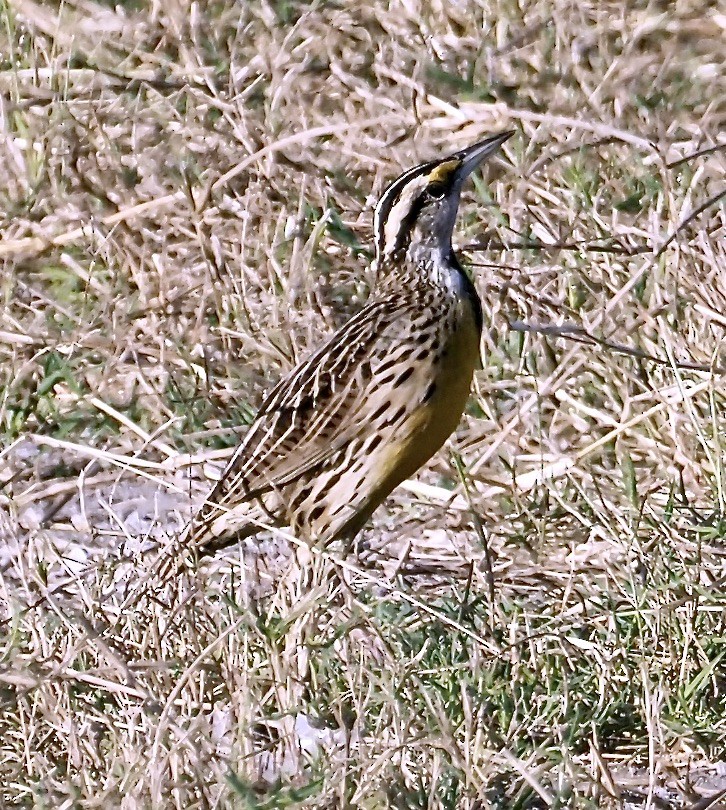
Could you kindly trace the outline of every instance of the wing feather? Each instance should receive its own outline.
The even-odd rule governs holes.
[[[296,367],[271,390],[261,406],[253,423],[193,522],[199,528],[191,530],[197,535],[228,510],[294,483],[304,476],[312,475],[347,445],[357,425],[351,424],[350,415],[355,414],[364,398],[371,379],[371,367],[368,357],[382,353],[380,342],[394,339],[389,328],[401,315],[401,301],[390,297],[372,300],[324,345]]]

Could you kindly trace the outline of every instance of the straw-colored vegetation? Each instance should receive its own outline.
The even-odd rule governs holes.
[[[0,1],[0,805],[63,808],[395,808],[686,807],[724,787],[726,735],[726,214],[726,13],[709,2],[514,2],[506,0],[354,2]],[[485,304],[483,362],[466,416],[447,447],[375,515],[355,555],[291,553],[290,538],[270,535],[182,576],[178,588],[157,592],[149,575],[156,552],[186,520],[271,384],[362,303],[370,290],[371,209],[379,191],[404,168],[508,127],[519,132],[467,192],[455,233]]]

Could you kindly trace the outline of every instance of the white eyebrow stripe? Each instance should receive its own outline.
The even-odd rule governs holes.
[[[401,241],[400,237],[401,229],[416,200],[428,184],[429,172],[408,174],[404,184],[396,183],[390,194],[385,195],[385,205],[379,205],[376,211],[376,248],[378,257],[389,255],[399,246]]]
[[[410,181],[408,185],[403,189],[397,201],[390,210],[383,229],[384,238],[381,255],[387,255],[393,252],[399,244],[401,228],[404,221],[410,213],[414,203],[428,183],[427,176],[421,176]]]
[[[389,219],[392,209],[396,206],[399,195],[408,183],[417,175],[427,177],[432,167],[431,163],[416,166],[410,169],[394,181],[384,192],[375,208],[374,217],[374,231],[377,255],[383,255],[386,244],[386,235],[384,225]]]

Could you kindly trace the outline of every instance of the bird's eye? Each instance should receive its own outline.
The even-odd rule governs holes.
[[[439,182],[432,182],[427,188],[427,192],[429,197],[436,200],[440,200],[444,198],[446,194],[446,189],[445,185]]]

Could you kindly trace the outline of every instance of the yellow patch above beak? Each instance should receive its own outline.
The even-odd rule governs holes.
[[[461,164],[461,160],[452,159],[444,162],[435,167],[429,175],[428,180],[429,183],[445,183],[450,179],[452,174],[458,169]]]

